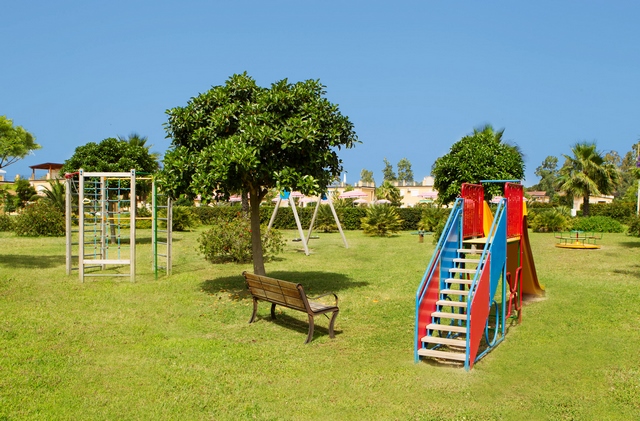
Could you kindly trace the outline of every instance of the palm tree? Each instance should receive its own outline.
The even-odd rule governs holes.
[[[564,155],[565,159],[565,163],[560,170],[556,183],[557,187],[562,191],[570,195],[583,197],[583,216],[589,216],[589,199],[591,195],[596,195],[609,194],[613,192],[619,183],[620,177],[618,169],[615,165],[605,160],[602,153],[596,150],[595,143],[580,142],[575,144],[572,148],[573,156]]]
[[[64,215],[65,212],[66,204],[65,185],[58,180],[53,178],[50,183],[51,188],[45,188],[44,192],[46,199],[53,203]]]

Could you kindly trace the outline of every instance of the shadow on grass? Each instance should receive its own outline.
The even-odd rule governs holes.
[[[287,314],[276,312],[276,319],[271,319],[270,312],[270,303],[262,303],[262,305],[259,304],[258,314],[253,324],[258,328],[260,323],[274,323],[282,327],[302,333],[301,342],[305,341],[308,333],[309,327],[307,315],[301,312],[285,309],[282,311],[289,311],[300,315],[304,320],[299,319]],[[323,336],[329,337],[329,331],[328,327],[330,320],[323,315],[314,317],[314,334],[313,339]],[[335,336],[342,334],[342,330],[333,328]],[[339,324],[339,314],[336,324]],[[265,310],[263,313],[261,310]]]
[[[630,265],[623,269],[615,269],[614,268],[613,273],[621,275],[625,275],[639,277],[640,279],[640,265],[636,264],[632,264],[634,265]]]
[[[65,265],[65,255],[59,256],[25,255],[12,255],[0,254],[0,266],[11,268],[40,268],[38,269],[50,268],[58,266]]]
[[[628,248],[640,248],[640,242],[626,241],[618,243],[620,246]]]
[[[367,286],[369,282],[356,281],[343,274],[329,272],[309,271],[274,271],[267,274],[270,277],[302,284],[307,294],[312,296],[328,292],[334,292],[337,294],[341,291],[353,288]],[[202,290],[210,294],[216,294],[222,292],[235,294],[241,299],[250,299],[250,295],[246,289],[245,281],[243,275],[216,278],[204,281],[200,286]]]

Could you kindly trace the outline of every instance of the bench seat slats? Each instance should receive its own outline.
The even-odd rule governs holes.
[[[302,285],[269,277],[256,275],[248,272],[243,272],[249,290],[254,299],[254,310],[250,322],[251,324],[256,317],[257,305],[257,300],[260,300],[272,303],[271,315],[275,319],[275,305],[279,305],[306,313],[309,315],[309,331],[306,343],[310,342],[313,336],[314,325],[313,318],[314,316],[331,312],[333,315],[329,327],[330,338],[334,338],[333,328],[335,320],[339,311],[337,304],[337,296],[333,294],[336,300],[335,305],[328,305],[314,301],[309,301],[303,289]]]

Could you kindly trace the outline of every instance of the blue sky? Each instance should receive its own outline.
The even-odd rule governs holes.
[[[640,137],[640,38],[638,30],[640,2],[611,0],[518,2],[510,1],[232,1],[56,1],[4,1],[0,29],[3,48],[0,69],[0,112],[35,135],[42,148],[22,161],[5,168],[9,180],[16,174],[31,175],[30,165],[68,160],[77,146],[135,132],[148,137],[153,151],[164,153],[170,145],[163,128],[168,108],[186,105],[188,99],[225,82],[230,75],[247,71],[263,87],[286,77],[292,82],[318,78],[327,88],[327,98],[352,120],[362,145],[341,153],[349,183],[357,181],[362,168],[373,170],[376,181],[382,181],[383,157],[395,165],[403,157],[410,159],[417,181],[429,174],[434,160],[475,127],[488,123],[505,130],[504,138],[520,146],[525,155],[527,186],[537,182],[534,172],[546,156],[568,154],[574,142],[596,140],[599,150],[626,153]]]

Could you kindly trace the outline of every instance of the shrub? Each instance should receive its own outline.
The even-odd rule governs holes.
[[[50,201],[40,200],[26,207],[22,213],[16,217],[15,224],[15,231],[18,236],[63,236],[65,233],[65,217]]]
[[[322,232],[335,232],[338,228],[333,214],[329,205],[321,205],[319,206],[315,225],[315,229]]]
[[[622,224],[613,218],[605,216],[592,216],[588,217],[584,217],[576,218],[573,225],[573,230],[598,232],[615,233],[625,232]]]
[[[199,225],[199,221],[196,215],[193,211],[194,207],[182,206],[174,206],[172,210],[172,231],[187,231]]]
[[[534,232],[553,232],[566,230],[570,228],[571,224],[571,220],[566,214],[566,209],[551,208],[543,211],[538,211],[533,217],[530,222],[530,225]]]
[[[606,216],[614,219],[621,223],[627,223],[628,220],[636,214],[636,203],[615,202],[610,203],[598,203],[590,204],[590,216]]]
[[[632,216],[628,221],[628,227],[627,234],[630,235],[636,236],[640,236],[640,217],[638,216]]]
[[[14,229],[14,218],[9,215],[5,214],[0,214],[0,231],[13,231]]]
[[[150,229],[152,226],[152,220],[150,219],[152,216],[152,212],[145,207],[141,207],[136,209],[136,229]],[[138,219],[143,218],[145,219]]]
[[[369,235],[384,236],[389,236],[397,232],[402,229],[402,220],[400,217],[396,207],[385,205],[372,205],[366,209],[366,216],[361,219],[361,225],[365,234]]]
[[[423,207],[422,212],[421,218],[418,224],[417,223],[417,228],[421,230],[431,232],[435,232],[440,224],[443,228],[451,209],[436,207],[438,206],[429,206],[427,207]]]
[[[252,251],[250,221],[248,217],[238,214],[231,222],[220,218],[212,227],[212,228],[202,233],[198,240],[199,244],[198,251],[205,256],[206,260],[213,263],[228,262],[246,263],[252,261]],[[284,241],[280,232],[274,229],[267,231],[266,226],[261,226],[261,234],[264,259],[269,260],[283,251],[284,246]]]
[[[419,207],[409,207],[407,208],[397,208],[400,217],[403,221],[402,230],[414,230],[419,229],[418,225],[423,215],[423,208]]]

